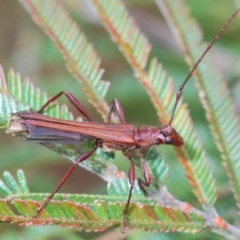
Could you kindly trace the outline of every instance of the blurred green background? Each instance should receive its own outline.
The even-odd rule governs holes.
[[[39,27],[37,27],[28,14],[17,0],[0,0],[0,62],[3,66],[6,73],[11,67],[20,73],[23,78],[28,76],[35,85],[45,91],[51,96],[62,90],[67,90],[74,94],[86,108],[94,121],[102,121],[92,106],[88,103],[77,82],[67,71],[61,56],[53,44]],[[147,95],[134,77],[132,71],[95,16],[84,0],[68,0],[62,1],[72,17],[93,44],[102,61],[101,67],[105,69],[103,79],[112,82],[106,99],[109,103],[113,98],[117,98],[121,102],[127,122],[137,125],[141,124],[159,126],[155,111]],[[0,134],[0,173],[7,170],[14,174],[20,167],[26,174],[31,192],[50,192],[54,189],[70,166],[71,162],[37,144],[24,142],[7,134],[1,129]],[[175,86],[179,86],[189,71],[179,47],[171,34],[154,2],[141,0],[125,0],[128,9],[138,26],[147,37],[152,45],[152,56],[157,56],[159,60],[167,71],[167,75],[174,78]],[[75,231],[53,227],[26,227],[22,228],[15,225],[5,224],[0,224],[0,239],[82,239],[124,239],[224,239],[206,231],[198,235],[186,234],[169,234],[133,232],[129,231],[124,235],[112,229],[105,233],[80,233]],[[199,134],[207,149],[209,163],[218,181],[219,195],[217,209],[228,222],[237,221],[236,210],[226,177],[205,121],[204,113],[194,90],[193,82],[189,82],[183,94],[184,99],[188,104]],[[237,17],[211,51],[213,62],[225,77],[236,103],[239,108],[239,96],[240,86],[239,82],[240,28],[239,18]],[[240,4],[240,1],[225,0],[211,1],[206,0],[196,1],[188,0],[188,4],[193,16],[199,23],[206,41],[211,41],[227,19]],[[173,151],[163,150],[165,161],[170,164],[169,178],[167,182],[169,189],[179,200],[191,202],[195,206],[199,207],[184,176],[183,171],[173,155]],[[61,192],[74,193],[106,193],[106,183],[95,175],[78,167],[61,190]],[[127,169],[129,163],[117,153],[117,165],[123,169]],[[67,103],[63,97],[61,103]],[[77,112],[70,107],[71,111]]]

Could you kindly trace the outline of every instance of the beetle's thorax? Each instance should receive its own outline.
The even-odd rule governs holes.
[[[169,125],[165,125],[160,128],[158,128],[147,126],[142,126],[138,127],[135,131],[134,137],[136,145],[136,148],[147,148],[153,145],[164,144],[172,145],[178,147],[182,146],[184,142],[182,138],[176,131],[176,130]]]
[[[147,148],[153,145],[158,144],[159,133],[158,128],[147,126],[140,126],[135,130],[135,134],[134,136],[137,147],[138,148]]]

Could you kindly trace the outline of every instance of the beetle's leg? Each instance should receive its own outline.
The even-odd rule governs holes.
[[[125,123],[125,119],[123,111],[120,103],[117,99],[113,99],[110,106],[110,109],[107,120],[107,123],[110,123],[112,113],[115,112],[118,118],[120,123],[124,124]]]
[[[132,158],[127,150],[124,151],[122,151],[124,155],[128,158],[130,162],[130,166],[128,174],[130,186],[130,189],[127,202],[124,209],[123,214],[122,231],[124,234],[125,230],[127,218],[126,220],[131,198],[134,185],[135,175],[135,168],[134,163]]]
[[[144,188],[141,186],[143,185],[147,187],[150,185],[151,181],[150,174],[147,163],[146,162],[143,155],[144,154],[144,150],[140,150],[141,161],[142,167],[142,173],[144,177],[144,180],[143,180],[139,178],[138,177],[138,182],[141,189],[145,192]]]
[[[69,92],[67,91],[62,91],[60,92],[56,95],[48,100],[37,112],[40,113],[42,113],[47,106],[52,102],[56,100],[58,98],[63,94],[67,97],[71,104],[73,104],[78,110],[89,122],[91,121],[89,116],[87,112],[80,102]]]
[[[84,153],[78,157],[74,163],[65,175],[60,182],[53,192],[48,196],[37,210],[34,217],[37,217],[39,214],[44,208],[47,204],[54,196],[62,186],[71,174],[77,165],[81,162],[88,159],[96,150],[98,148],[99,144],[98,140],[97,139],[94,145],[94,148],[92,150],[85,153]]]

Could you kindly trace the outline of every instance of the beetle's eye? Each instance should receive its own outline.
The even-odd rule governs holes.
[[[173,142],[171,137],[166,137],[165,139],[165,143],[168,144],[172,144]]]

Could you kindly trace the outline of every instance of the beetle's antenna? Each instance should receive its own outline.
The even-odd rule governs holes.
[[[240,12],[240,8],[238,8],[227,21],[218,33],[214,38],[209,44],[206,49],[200,57],[199,59],[187,76],[183,83],[182,84],[179,88],[176,94],[176,98],[175,103],[173,109],[173,110],[169,123],[169,125],[171,125],[174,117],[179,100],[182,95],[182,92],[186,84],[193,74],[193,73],[199,64],[207,53],[212,47],[214,44],[220,37],[226,29],[228,26],[239,12]]]

